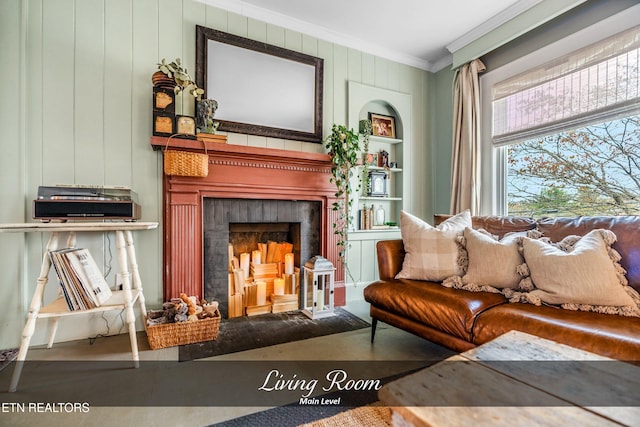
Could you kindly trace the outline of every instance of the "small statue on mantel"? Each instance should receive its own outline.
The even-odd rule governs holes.
[[[197,100],[196,123],[198,133],[207,133],[211,134],[215,133],[219,125],[219,122],[215,122],[214,119],[215,113],[218,107],[218,101],[211,99]]]

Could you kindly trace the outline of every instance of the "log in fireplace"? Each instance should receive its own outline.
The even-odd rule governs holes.
[[[207,300],[215,300],[219,302],[222,315],[227,317],[228,275],[228,245],[233,244],[237,256],[243,252],[249,254],[258,248],[258,243],[287,241],[293,244],[294,264],[298,267],[321,251],[321,225],[322,203],[318,201],[245,199],[205,198],[203,202],[204,272],[204,295]]]
[[[337,267],[335,299],[337,305],[345,305],[344,271],[339,264],[338,257],[337,237],[332,230],[338,214],[331,208],[335,198],[335,187],[330,181],[331,162],[327,154],[311,153],[244,146],[207,141],[206,146],[209,159],[209,175],[203,178],[172,176],[163,175],[163,202],[164,206],[163,231],[163,300],[179,296],[181,292],[202,297],[206,295],[205,275],[203,211],[208,199],[218,200],[223,199],[286,201],[305,201],[317,203],[319,214],[319,253],[310,255],[323,255]],[[171,147],[202,152],[202,143],[198,141],[172,138]],[[151,144],[156,150],[166,146],[166,138],[151,137]],[[226,220],[214,213],[211,219],[215,223]],[[218,259],[207,259],[206,263],[213,262],[218,263]],[[226,266],[226,260],[219,261]],[[302,264],[307,260],[301,259]]]

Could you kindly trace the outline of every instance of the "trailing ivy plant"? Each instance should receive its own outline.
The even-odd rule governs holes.
[[[324,142],[332,161],[332,177],[330,181],[336,185],[336,200],[333,204],[333,210],[338,212],[338,217],[334,225],[334,233],[338,236],[339,260],[343,265],[349,277],[353,280],[345,260],[348,244],[348,232],[353,220],[350,214],[352,203],[351,193],[360,189],[360,179],[356,188],[352,188],[352,177],[360,155],[359,134],[341,125],[333,124],[331,133]]]
[[[364,155],[368,154],[369,144],[370,135],[372,134],[372,121],[364,119],[359,121],[359,131],[363,138],[363,147],[362,151]],[[369,177],[368,173],[369,165],[366,161],[363,161],[362,172],[362,185],[365,189],[369,188]]]

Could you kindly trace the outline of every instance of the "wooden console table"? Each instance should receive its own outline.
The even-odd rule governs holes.
[[[16,390],[32,336],[33,336],[38,318],[53,318],[47,348],[52,347],[60,317],[114,310],[125,310],[130,339],[132,356],[135,368],[139,367],[139,359],[133,305],[137,300],[143,318],[146,322],[146,309],[131,231],[155,229],[159,223],[151,222],[52,222],[42,223],[0,224],[0,232],[51,232],[43,258],[41,269],[34,294],[31,301],[27,318],[23,331],[21,343],[9,389],[9,393]],[[49,252],[58,249],[59,233],[68,233],[67,247],[74,247],[76,242],[76,232],[108,232],[113,230],[116,235],[116,243],[119,267],[123,283],[122,290],[113,291],[111,298],[98,307],[87,310],[70,311],[62,295],[49,304],[43,306],[44,292],[51,266]]]
[[[485,344],[388,384],[378,392],[383,404],[392,408],[392,426],[425,427],[470,425],[479,426],[558,426],[569,425],[592,426],[637,426],[640,415],[637,393],[640,388],[640,367],[611,359],[521,332],[511,331]],[[565,362],[574,369],[567,375]],[[586,406],[584,402],[594,403]],[[602,404],[604,398],[608,404]]]

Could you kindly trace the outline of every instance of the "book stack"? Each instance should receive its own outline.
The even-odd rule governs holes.
[[[96,263],[87,249],[79,248],[67,248],[49,252],[49,256],[57,274],[65,300],[70,311],[85,310],[98,307],[111,297],[112,292]]]

